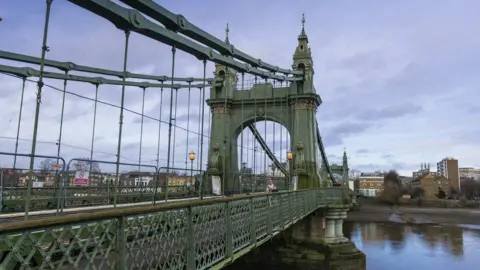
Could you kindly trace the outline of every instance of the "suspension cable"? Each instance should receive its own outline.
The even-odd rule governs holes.
[[[188,103],[187,113],[187,132],[185,156],[185,171],[189,170],[188,169],[188,155],[189,139],[189,135],[190,109],[191,88],[191,82],[189,82],[188,93],[188,98],[187,105]]]
[[[119,123],[118,144],[117,149],[116,172],[116,180],[114,198],[114,207],[116,207],[117,203],[118,188],[120,181],[120,177],[119,173],[120,167],[120,158],[121,148],[122,136],[123,120],[124,112],[125,90],[125,83],[127,75],[127,68],[128,50],[130,31],[126,29],[125,34],[126,38],[125,39],[125,47],[123,68],[122,89],[120,111]]]
[[[268,147],[267,138],[267,97],[265,94],[264,101],[264,128],[265,146]],[[265,148],[264,150],[264,163],[265,187],[269,186],[268,185],[267,180],[267,152]],[[265,78],[265,90],[267,87],[267,78]]]
[[[96,122],[97,106],[98,94],[99,88],[99,84],[95,84],[95,96],[94,109],[92,125],[92,134],[91,143],[90,154],[89,175],[91,174],[92,168],[92,164],[91,160],[93,160],[93,153],[95,137]]]
[[[26,81],[26,77],[23,77],[22,80],[22,88],[21,93],[20,106],[18,122],[17,129],[16,139],[15,146],[15,152],[13,165],[13,169],[15,172],[16,166],[16,162],[18,150],[20,129],[23,107],[24,96]]]
[[[241,174],[243,174],[243,164],[244,162],[243,157],[244,159],[243,153],[244,135],[243,133],[244,129],[244,100],[242,97],[241,106],[241,120],[242,118],[241,126],[241,145],[240,149],[241,153]],[[243,90],[244,85],[244,72],[242,72],[242,92],[244,89]],[[240,185],[242,185],[241,182]],[[248,157],[248,152],[247,155]]]
[[[198,124],[197,149],[197,153],[201,152],[200,151],[200,145],[201,135],[200,137],[201,131],[201,124],[200,126],[201,121],[202,113],[201,115],[202,97],[202,88],[199,87],[199,96],[198,115]],[[199,159],[197,159],[197,170],[200,170],[201,166],[201,160]]]
[[[157,169],[160,168],[159,162],[160,160],[159,155],[160,157],[160,152],[161,134],[162,120],[163,102],[163,87],[161,87],[160,101],[159,116],[158,136],[157,147],[157,158],[156,162],[157,166]],[[160,82],[163,84],[163,81]]]
[[[170,103],[169,124],[168,138],[168,142],[167,159],[168,159],[167,164],[167,173],[171,172],[170,171],[170,164],[171,140],[172,124],[172,120],[173,100],[174,83],[175,65],[175,56],[176,48],[174,44],[172,47],[172,60],[171,75],[172,73],[171,80]]]
[[[142,153],[143,135],[144,116],[145,99],[146,89],[145,87],[142,87],[142,106],[141,119],[140,136],[139,155],[138,164],[139,164],[138,169],[139,173],[141,170],[141,159]]]
[[[175,102],[174,117],[173,121],[176,123],[173,126],[173,142],[172,159],[172,167],[174,167],[175,162],[175,158],[176,140],[177,120],[177,116],[178,100],[178,88],[176,88],[175,91]]]
[[[31,198],[33,182],[34,172],[34,168],[36,145],[39,119],[41,100],[42,96],[43,80],[45,63],[45,56],[49,49],[47,45],[47,41],[49,24],[51,7],[52,1],[46,1],[46,11],[44,29],[42,45],[42,50],[40,64],[40,72],[37,83],[36,103],[32,141],[31,155],[29,167],[29,175],[27,185],[26,197],[25,204],[25,220],[28,220],[28,215],[30,207]]]

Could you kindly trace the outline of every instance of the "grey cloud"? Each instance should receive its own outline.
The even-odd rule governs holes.
[[[411,165],[404,163],[394,163],[386,165],[384,164],[358,164],[352,163],[351,167],[362,172],[386,171],[393,170],[397,170],[397,171],[410,169],[415,165]]]
[[[372,51],[366,52],[358,53],[349,58],[337,61],[337,62],[332,61],[327,63],[329,69],[353,69],[357,71],[360,75],[365,73],[370,72],[380,71],[385,68],[388,64],[384,57],[381,56],[382,51],[377,49]]]
[[[327,146],[343,145],[343,139],[368,130],[380,122],[393,121],[400,116],[425,113],[420,106],[449,93],[459,86],[477,90],[479,63],[478,31],[465,25],[478,25],[476,1],[465,1],[462,5],[429,1],[379,5],[372,0],[360,5],[339,9],[336,3],[310,3],[309,10],[319,16],[307,16],[307,29],[315,58],[316,84],[324,102],[320,109],[319,122],[323,127],[321,131]],[[223,37],[224,25],[228,20],[231,27],[231,39],[235,46],[254,56],[283,67],[289,67],[300,26],[301,5],[285,10],[282,4],[266,9],[247,10],[249,5],[233,4],[233,13],[222,13],[205,21],[212,9],[192,8],[191,4],[176,1],[164,3],[166,7],[181,13],[203,28],[219,37]],[[118,70],[122,69],[124,34],[99,17],[69,4],[63,6],[55,4],[48,44],[51,48],[47,58]],[[24,8],[12,2],[8,6],[4,23],[6,31],[15,31],[2,49],[39,56],[43,19],[44,2],[32,4],[30,16],[25,17]],[[169,47],[135,34],[131,38],[127,70],[169,76],[171,72],[171,52]],[[65,117],[72,131],[65,135],[65,142],[88,146],[93,102],[71,97]],[[99,104],[101,109],[98,132],[103,140],[98,139],[97,151],[115,152],[118,127],[118,109]],[[42,122],[40,136],[50,138],[57,138],[60,105],[58,92],[52,99],[51,90],[45,89],[41,112]],[[124,129],[126,141],[122,156],[135,157],[137,152],[133,143],[139,136],[139,117],[126,112]],[[202,62],[178,51],[175,72],[177,76],[203,76]],[[158,125],[146,119],[145,160],[156,156],[156,134]],[[146,114],[157,119],[160,99],[159,89],[146,89]],[[22,137],[31,138],[31,124],[28,119],[33,116],[34,83],[32,85],[25,110]],[[119,105],[121,87],[102,85],[99,91],[99,99]],[[141,89],[127,87],[125,103],[126,108],[139,112],[141,108]],[[185,127],[188,92],[185,88],[178,93],[177,125]],[[14,84],[7,82],[0,90],[4,104],[17,104],[8,97],[19,97],[19,81]],[[95,89],[94,85],[69,83],[67,90],[92,97]],[[470,131],[463,135],[457,134],[458,140],[470,146],[478,141],[477,131]],[[169,89],[164,89],[162,120],[168,122]],[[15,125],[0,123],[1,135],[14,133]],[[61,153],[67,156],[77,156],[81,150],[65,149]],[[192,108],[198,107],[198,89],[192,92]],[[16,121],[16,112],[9,108],[3,115]],[[55,147],[43,146],[38,150],[47,153],[55,153]],[[471,100],[477,92],[471,91],[458,98]],[[177,145],[187,133],[177,128]],[[261,19],[253,21],[245,19],[245,11]],[[62,81],[47,80],[48,84],[62,88]],[[271,29],[271,16],[283,17]],[[162,141],[166,141],[168,126],[162,125]],[[206,76],[211,76],[213,65],[209,62]],[[433,15],[425,21],[424,14],[427,10]],[[0,142],[0,148],[4,149],[12,144]],[[162,142],[161,151],[166,152],[166,142]],[[198,130],[198,124],[191,122],[192,129]],[[216,4],[211,4],[214,10],[222,9]],[[96,157],[103,158],[101,152],[96,152]],[[475,113],[475,107],[466,113]],[[343,17],[338,15],[338,10],[342,10]],[[29,152],[25,143],[22,149]],[[314,25],[321,25],[315,32]]]
[[[322,139],[323,139],[326,146],[332,146],[339,145],[343,143],[343,139],[349,136],[363,132],[369,129],[373,124],[365,123],[346,121],[343,122],[325,130],[325,134]]]
[[[409,114],[413,114],[418,113],[422,111],[422,107],[414,104],[400,104],[398,105],[391,105],[383,108],[377,109],[368,109],[356,114],[356,117],[361,120],[371,121],[372,120],[378,120],[394,118],[400,117]]]
[[[392,154],[384,154],[380,157],[383,159],[390,159],[394,157]]]

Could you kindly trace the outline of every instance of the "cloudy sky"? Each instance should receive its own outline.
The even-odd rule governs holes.
[[[173,12],[183,14],[191,22],[218,37],[224,39],[226,22],[230,27],[230,41],[239,49],[274,65],[289,68],[300,31],[302,12],[306,17],[306,29],[314,58],[315,85],[324,102],[319,109],[317,117],[331,163],[339,161],[345,146],[349,155],[351,167],[362,171],[396,169],[406,175],[419,168],[421,162],[434,163],[449,155],[458,158],[461,166],[480,166],[479,154],[480,150],[480,89],[480,31],[479,2],[474,0],[452,1],[427,0],[383,1],[378,0],[348,1],[290,1],[208,1],[209,5],[200,5],[198,1],[168,1],[158,2]],[[54,0],[48,38],[48,59],[118,70],[123,66],[124,33],[115,29],[111,23],[66,1]],[[0,2],[0,50],[40,56],[46,1],[18,0]],[[61,154],[65,159],[90,156],[94,102],[67,93],[66,97]],[[191,89],[190,115],[188,112],[188,89],[179,90],[175,139],[175,167],[185,167],[186,152],[193,150],[198,153],[199,89]],[[171,76],[171,48],[134,33],[131,37],[128,64],[129,72]],[[45,87],[42,97],[37,153],[56,156],[62,98],[63,81],[47,80],[45,84],[58,88]],[[21,80],[0,74],[0,106],[2,110],[0,121],[0,151],[14,152],[21,91]],[[119,114],[118,108],[98,103],[94,159],[115,161]],[[159,119],[160,89],[146,89],[142,158],[142,164],[155,164],[158,139],[158,121],[147,118]],[[125,112],[121,152],[122,162],[138,164],[141,118],[137,113]],[[27,81],[21,123],[19,153],[30,153],[35,107],[35,83]],[[203,63],[186,53],[177,52],[175,75],[185,77],[202,77]],[[127,86],[125,107],[135,112],[142,112],[142,89]],[[120,104],[121,86],[100,86],[98,100],[116,105]],[[95,85],[68,81],[67,91],[91,98],[95,97]],[[162,124],[160,141],[160,164],[165,165],[168,140],[168,125]],[[164,88],[162,120],[168,122],[170,90]],[[273,141],[273,124],[267,127],[267,141]],[[0,65],[29,66],[0,59]],[[280,148],[277,143],[275,153],[280,157],[285,155],[285,147]],[[4,155],[0,159],[4,167],[12,159]],[[212,77],[213,66],[210,62],[207,66],[207,76]],[[26,159],[19,159],[20,166],[28,166]],[[276,124],[277,141],[280,127]],[[187,124],[190,131],[187,145]],[[49,71],[62,72],[47,67]],[[209,130],[206,119],[205,132]],[[244,146],[252,150],[252,144]]]

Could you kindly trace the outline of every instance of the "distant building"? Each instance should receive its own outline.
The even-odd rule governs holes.
[[[267,174],[268,176],[279,177],[283,177],[286,175],[274,164],[270,164],[268,167]],[[289,171],[289,167],[287,162],[281,162],[281,165],[288,171]],[[251,174],[251,170],[250,168],[250,172]],[[243,167],[242,168],[243,170]]]
[[[384,173],[378,172],[375,172],[371,173],[361,173],[358,179],[358,189],[359,195],[367,197],[374,197],[378,196],[383,189],[384,177]]]
[[[403,176],[399,176],[399,178],[403,187],[407,187],[411,185],[412,180],[414,179],[413,177]]]
[[[436,199],[436,195],[439,191],[440,188],[448,194],[450,187],[450,183],[448,179],[442,176],[436,172],[432,172],[428,171],[429,172],[424,172],[424,174],[416,177],[411,183],[412,189],[419,188],[423,188],[424,192],[425,199],[429,200]]]
[[[425,163],[421,163],[421,168],[417,171],[412,173],[412,180],[415,179],[419,178],[426,174],[430,173],[430,164]]]
[[[460,190],[460,173],[459,171],[458,160],[453,158],[445,158],[438,162],[437,165],[437,171],[439,175],[449,179],[449,180],[451,187],[456,188],[454,189]]]
[[[459,168],[459,172],[462,174],[480,174],[480,169],[476,169],[472,167],[461,167],[463,168]]]
[[[460,179],[461,178],[469,178],[473,179],[477,181],[480,181],[480,169],[476,169],[472,167],[462,167],[464,168],[459,168]]]

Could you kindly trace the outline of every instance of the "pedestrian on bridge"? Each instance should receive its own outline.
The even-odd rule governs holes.
[[[275,185],[274,184],[272,179],[270,178],[268,182],[267,191],[270,192],[276,192],[278,191]]]

